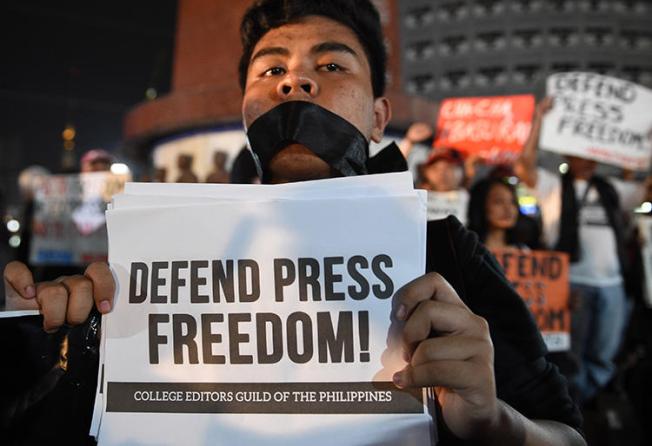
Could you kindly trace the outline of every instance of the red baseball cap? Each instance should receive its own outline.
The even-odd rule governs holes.
[[[427,160],[424,164],[425,166],[429,166],[439,161],[447,161],[450,163],[458,164],[462,164],[462,158],[460,154],[457,150],[453,149],[440,149],[434,148],[431,152]]]

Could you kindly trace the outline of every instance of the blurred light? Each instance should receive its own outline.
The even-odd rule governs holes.
[[[111,173],[115,174],[116,175],[124,175],[128,173],[129,173],[129,168],[126,164],[122,163],[113,163],[110,168]]]
[[[66,140],[63,145],[64,149],[69,151],[74,149],[75,145],[75,142],[71,140]]]
[[[561,174],[566,174],[568,171],[569,167],[567,163],[563,163],[559,165],[558,169]]]
[[[20,224],[18,220],[14,219],[10,219],[6,224],[7,229],[11,232],[18,232],[20,229]]]
[[[518,202],[521,213],[528,215],[536,215],[538,211],[537,205],[537,201],[535,197],[530,195],[523,195],[518,197]]]
[[[146,90],[145,95],[146,99],[151,100],[156,99],[157,95],[157,90],[151,87]]]
[[[75,128],[71,125],[67,125],[63,131],[62,134],[62,138],[66,141],[71,141],[75,138],[76,134]]]
[[[634,213],[639,213],[646,214],[652,212],[652,203],[650,202],[645,202],[641,204],[639,208],[635,209]]]
[[[17,248],[20,246],[21,242],[21,237],[18,235],[14,235],[10,237],[8,241],[9,245],[13,248]]]
[[[536,205],[537,201],[535,197],[533,196],[528,195],[526,196],[522,196],[518,198],[519,205],[524,206]]]
[[[515,176],[509,176],[507,180],[508,183],[514,186],[518,184],[518,178]]]
[[[529,215],[536,215],[537,213],[537,206],[535,205],[520,205],[519,207],[522,214]]]

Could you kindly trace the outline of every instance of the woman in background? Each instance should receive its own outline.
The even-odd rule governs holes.
[[[491,250],[510,248],[525,248],[538,249],[538,236],[535,225],[529,224],[528,218],[520,213],[515,188],[503,179],[492,175],[487,178],[477,182],[471,189],[468,210],[468,227],[477,233],[482,242]]]
[[[510,175],[497,168],[491,176],[476,183],[471,190],[468,212],[468,227],[477,233],[481,241],[486,245],[489,250],[494,252],[507,249],[519,249],[532,250],[541,249],[540,243],[541,229],[536,220],[520,212],[515,188],[504,179]],[[547,356],[549,361],[553,362],[569,380],[578,372],[578,361],[569,351],[549,352]]]

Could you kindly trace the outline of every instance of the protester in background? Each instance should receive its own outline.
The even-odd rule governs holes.
[[[572,317],[572,344],[580,362],[575,384],[579,402],[588,402],[611,380],[615,369],[613,360],[621,343],[623,328],[626,321],[626,299],[623,285],[623,276],[627,268],[624,252],[624,230],[623,213],[634,208],[640,201],[644,188],[638,184],[603,178],[595,173],[597,165],[595,161],[574,156],[567,156],[568,172],[560,176],[537,167],[537,150],[542,121],[545,113],[553,107],[552,98],[546,98],[537,105],[530,135],[516,166],[516,172],[523,182],[533,189],[541,208],[545,241],[550,248],[569,253],[571,262],[570,279],[572,292],[581,298],[581,302],[574,310]]]
[[[449,215],[453,215],[465,225],[469,198],[467,187],[474,180],[478,158],[474,156],[469,156],[463,161],[460,153],[453,149],[433,149],[428,159],[418,168],[417,187],[428,190],[428,220],[435,220],[447,217]]]
[[[491,177],[477,182],[471,189],[468,212],[468,228],[476,232],[480,238],[489,249],[521,248],[525,246],[520,242],[516,228],[520,213],[518,205],[516,192],[513,186],[499,178]]]
[[[419,167],[418,182],[418,187],[428,191],[428,221],[437,220],[453,215],[465,225],[469,196],[468,191],[462,186],[464,175],[461,158],[457,151],[449,150],[433,150],[427,161]]]
[[[448,192],[460,189],[463,186],[464,174],[463,164],[461,156],[458,151],[445,149],[435,149],[431,153],[426,162],[419,167],[419,176],[420,180],[418,187],[431,191],[442,192]]]
[[[468,217],[468,228],[476,232],[488,248],[493,251],[506,249],[535,250],[541,249],[540,237],[541,233],[538,222],[531,217],[523,214],[520,210],[516,188],[508,181],[512,178],[513,170],[508,166],[497,166],[489,173],[488,177],[475,183],[470,192],[470,197]],[[564,376],[571,377],[577,373],[578,366],[575,357],[566,351],[548,353],[547,359],[558,366]]]
[[[213,169],[206,178],[205,183],[229,183],[229,174],[226,169],[226,164],[228,156],[224,151],[217,151],[213,153]]]
[[[179,174],[176,180],[177,183],[197,183],[198,179],[197,175],[192,171],[193,160],[193,156],[188,154],[179,154],[177,158],[177,165],[179,172]]]
[[[543,247],[541,239],[542,235],[540,216],[528,215],[522,212],[519,202],[519,197],[518,188],[521,184],[515,174],[513,165],[505,164],[500,164],[492,167],[487,174],[485,178],[499,179],[511,187],[515,195],[519,210],[515,231],[516,231],[516,239],[523,245],[533,249],[542,249]]]
[[[110,153],[102,149],[93,149],[86,152],[82,157],[80,161],[80,170],[82,173],[93,172],[98,172],[109,171],[114,159]]]

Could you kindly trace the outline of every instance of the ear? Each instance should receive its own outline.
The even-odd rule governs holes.
[[[373,127],[371,135],[371,140],[378,143],[382,140],[385,128],[391,119],[391,105],[389,101],[386,97],[379,97],[374,100],[374,118]]]

